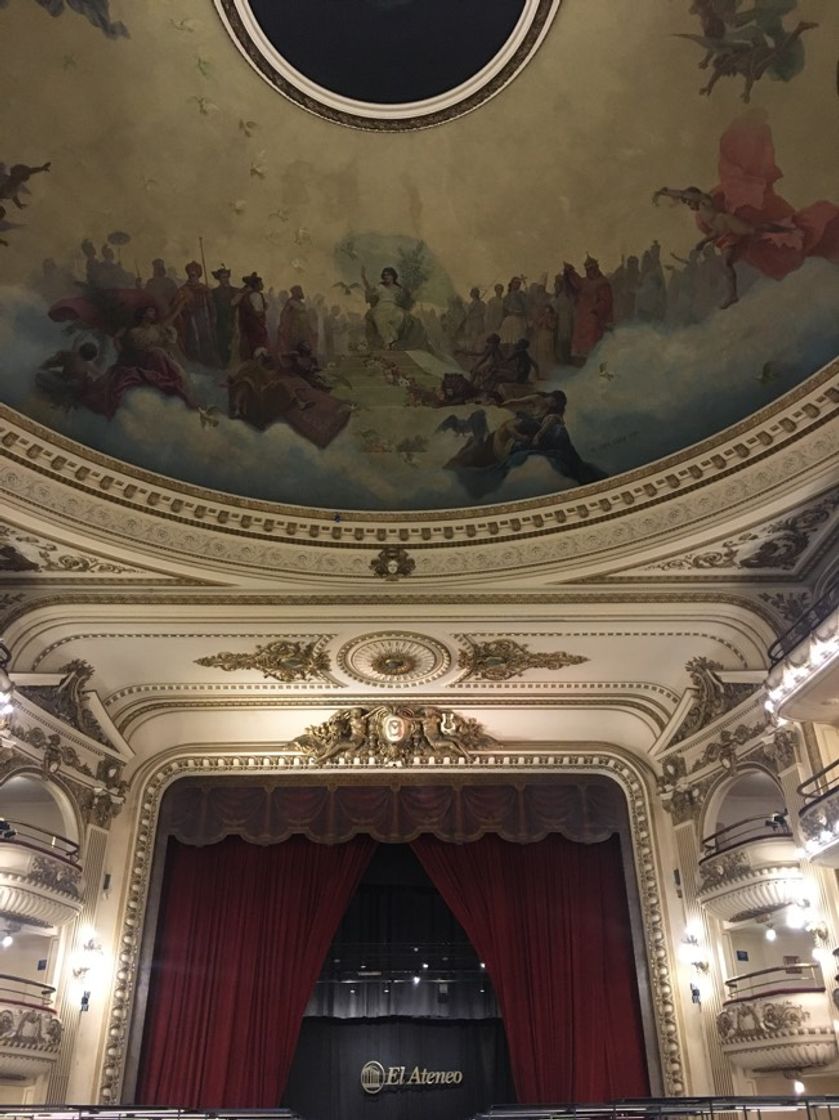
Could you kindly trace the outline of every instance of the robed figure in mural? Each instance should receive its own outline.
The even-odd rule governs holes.
[[[244,361],[252,359],[258,351],[268,351],[267,300],[263,293],[263,280],[254,272],[242,278],[243,287],[232,297],[231,305],[237,315],[238,357]]]
[[[580,275],[571,264],[565,263],[563,275],[565,286],[574,303],[574,319],[571,343],[571,364],[582,366],[590,353],[613,323],[613,295],[610,281],[601,271],[598,261],[589,255],[585,262],[584,275]]]
[[[282,309],[278,328],[276,349],[278,354],[292,353],[302,342],[315,350],[317,345],[316,330],[313,331],[309,311],[305,303],[305,295],[300,285],[294,285],[290,290],[289,296]]]
[[[413,302],[410,292],[400,284],[397,271],[391,267],[384,267],[380,275],[380,281],[374,285],[370,283],[365,268],[360,271],[367,302],[370,306],[365,318],[368,345],[373,349],[428,349],[428,341],[421,324],[410,313]]]
[[[727,293],[720,307],[725,310],[740,299],[735,265],[742,261],[768,277],[779,281],[800,267],[808,257],[817,256],[839,264],[839,205],[821,200],[799,211],[774,191],[774,185],[784,174],[776,165],[771,131],[762,113],[753,112],[737,120],[725,132],[720,141],[719,185],[708,193],[695,186],[684,188],[664,187],[654,194],[654,203],[663,197],[682,203],[692,210],[703,236],[697,247],[700,251],[713,244],[720,252],[725,269]]]
[[[219,366],[220,362],[217,346],[215,312],[215,306],[210,288],[202,282],[203,268],[197,261],[190,261],[185,268],[188,281],[180,288],[176,298],[177,308],[176,322],[180,347],[185,357],[194,362],[208,366]]]

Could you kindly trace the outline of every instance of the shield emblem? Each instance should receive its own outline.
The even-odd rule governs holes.
[[[384,738],[391,744],[397,744],[402,742],[408,735],[410,730],[410,726],[407,720],[403,717],[392,713],[387,713],[382,720],[382,733]]]

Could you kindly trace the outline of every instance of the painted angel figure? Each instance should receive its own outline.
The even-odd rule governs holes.
[[[720,252],[725,269],[728,291],[721,308],[728,308],[739,300],[736,264],[743,261],[766,276],[779,281],[799,268],[807,258],[817,256],[839,264],[839,205],[822,199],[799,211],[774,191],[774,184],[784,175],[776,165],[772,135],[763,113],[752,112],[735,121],[721,137],[719,159],[719,184],[708,192],[694,186],[684,188],[664,187],[654,193],[653,200],[656,204],[663,197],[682,203],[694,212],[697,225],[703,234],[697,249],[713,244]]]
[[[707,52],[699,64],[701,69],[711,68],[711,78],[699,93],[709,96],[717,82],[724,77],[742,77],[744,84],[742,99],[748,104],[754,84],[767,74],[775,80],[789,81],[803,70],[805,61],[804,46],[801,37],[806,31],[816,28],[818,24],[803,20],[790,30],[784,25],[784,18],[796,9],[797,0],[754,0],[742,11],[739,0],[693,0],[689,13],[699,16],[703,34],[681,34],[677,36],[699,44]]]

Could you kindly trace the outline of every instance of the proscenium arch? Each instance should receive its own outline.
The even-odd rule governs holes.
[[[129,843],[128,876],[121,905],[115,957],[115,977],[108,1010],[107,1042],[101,1068],[100,1098],[104,1104],[119,1101],[126,1080],[129,1037],[138,997],[138,968],[149,923],[146,911],[150,898],[161,801],[168,787],[182,776],[204,777],[246,773],[252,779],[295,773],[309,781],[332,784],[340,780],[341,772],[336,766],[300,763],[281,751],[232,752],[204,747],[201,753],[182,747],[140,769],[132,803],[137,811]],[[513,763],[480,755],[456,770],[460,782],[479,774],[499,782],[560,774],[600,774],[615,781],[625,798],[648,970],[662,1088],[665,1095],[680,1096],[685,1093],[685,1067],[680,1024],[675,1004],[676,968],[669,942],[662,874],[656,849],[651,774],[645,764],[610,745],[560,752],[549,747]],[[403,780],[408,776],[433,778],[442,784],[453,778],[451,767],[438,764],[403,768],[365,767],[364,782]],[[651,1076],[655,1078],[655,1065],[651,1061]]]

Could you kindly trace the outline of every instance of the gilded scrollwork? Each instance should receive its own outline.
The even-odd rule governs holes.
[[[28,878],[37,884],[78,898],[81,879],[81,869],[49,857],[37,855],[33,858]]]
[[[750,865],[744,852],[738,850],[720,854],[720,855],[699,864],[699,869],[701,884],[700,889],[709,889],[735,881],[750,871]]]
[[[110,741],[88,706],[85,694],[85,689],[94,673],[94,667],[82,659],[75,659],[61,667],[62,679],[57,685],[31,685],[19,688],[21,693],[43,709],[104,746],[110,746]]]
[[[582,664],[588,661],[587,657],[562,651],[542,652],[532,651],[527,645],[508,638],[480,641],[464,636],[468,646],[460,651],[458,661],[459,668],[465,672],[461,680],[472,678],[488,681],[505,681],[521,676],[529,670],[538,669],[560,670],[568,666]]]
[[[0,1046],[12,1046],[44,1052],[57,1051],[61,1042],[63,1031],[62,1024],[51,1010],[22,1009],[3,1007],[0,1010]]]
[[[766,1001],[744,1002],[722,1010],[717,1017],[717,1026],[720,1037],[724,1043],[746,1042],[798,1030],[810,1019],[810,1013],[801,1006],[789,1000],[783,1001]]]
[[[695,657],[688,661],[685,667],[689,675],[694,693],[694,699],[688,712],[671,741],[671,746],[679,743],[730,710],[755,691],[756,685],[726,682],[717,675],[724,668],[717,662],[705,657]]]
[[[260,671],[264,677],[287,683],[312,680],[329,680],[330,662],[329,655],[322,649],[323,639],[308,642],[288,639],[277,639],[263,645],[257,645],[255,651],[242,653],[223,652],[197,659],[196,664],[206,667],[216,667],[228,672],[245,669]]]
[[[291,744],[320,764],[357,760],[392,765],[411,764],[415,759],[424,760],[437,756],[454,756],[469,759],[478,751],[492,746],[495,741],[476,720],[464,718],[453,712],[432,707],[421,708],[381,706],[371,709],[356,707],[337,712],[323,723],[309,728]]]

